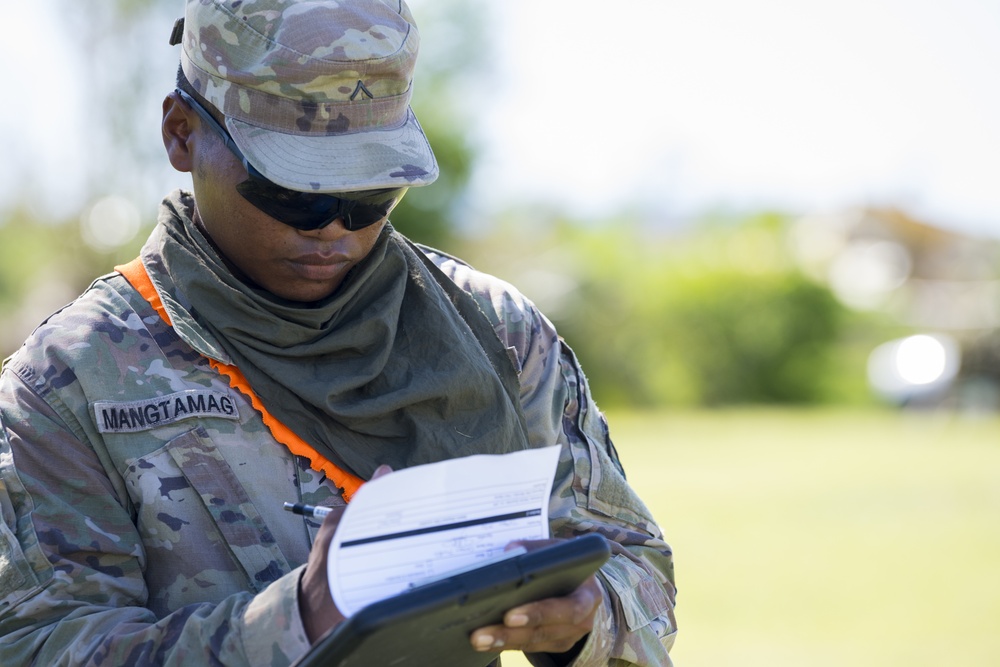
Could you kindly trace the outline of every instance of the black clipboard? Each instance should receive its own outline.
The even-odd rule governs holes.
[[[525,602],[566,595],[574,590],[610,557],[610,547],[601,535],[589,534],[429,583],[365,607],[325,635],[294,667],[486,667],[499,655],[499,651],[479,652],[470,647],[469,636],[474,629],[501,622],[506,611]]]

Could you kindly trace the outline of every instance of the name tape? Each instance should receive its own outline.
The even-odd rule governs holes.
[[[238,410],[231,395],[217,391],[191,389],[156,398],[125,402],[98,401],[93,404],[94,413],[98,430],[103,433],[129,433],[143,431],[185,419],[200,417],[216,417],[234,420],[239,420]]]

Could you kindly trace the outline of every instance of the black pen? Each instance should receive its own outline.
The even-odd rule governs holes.
[[[314,506],[306,504],[285,502],[283,506],[285,510],[297,514],[321,519],[331,512],[334,508],[322,506]]]

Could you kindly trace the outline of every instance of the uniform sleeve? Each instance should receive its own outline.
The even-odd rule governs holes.
[[[560,339],[551,323],[525,298],[507,283],[475,271],[454,258],[438,257],[434,261],[477,301],[506,345],[519,371],[522,403],[532,447],[560,444],[561,453],[549,508],[552,536],[568,538],[592,532],[604,535],[612,546],[612,557],[598,574],[606,598],[596,617],[595,628],[572,663],[573,667],[622,666],[664,667],[672,664],[668,654],[676,633],[674,611],[675,595],[672,552],[648,509],[628,484],[611,439],[606,419],[594,403],[584,374],[571,349]]]
[[[532,334],[521,366],[522,400],[530,429],[549,444],[558,443],[562,448],[549,510],[553,536],[567,538],[590,532],[602,534],[612,545],[612,557],[599,573],[606,597],[595,623],[595,629],[574,662],[575,666],[622,665],[662,666],[671,664],[668,652],[674,641],[676,626],[673,612],[675,597],[672,553],[648,509],[627,482],[610,436],[606,420],[593,401],[584,374],[570,348],[556,336],[553,327],[535,311],[532,320]]]
[[[296,594],[301,568],[282,577],[254,597],[249,593],[231,595],[217,604],[196,604],[183,607],[159,619],[146,607],[145,554],[129,510],[95,451],[73,433],[61,416],[58,404],[50,405],[22,383],[12,372],[5,372],[0,380],[0,666],[13,667],[32,665],[92,666],[135,665],[226,665],[269,666],[288,665],[309,647],[298,613]]]

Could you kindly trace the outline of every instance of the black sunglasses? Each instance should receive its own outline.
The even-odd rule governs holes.
[[[407,188],[386,189],[354,192],[348,197],[340,197],[328,194],[292,190],[277,185],[265,178],[245,157],[227,130],[196,100],[186,92],[176,88],[177,94],[199,115],[204,122],[218,133],[229,150],[240,160],[247,172],[249,178],[235,186],[240,195],[255,207],[276,220],[300,230],[306,231],[322,229],[340,217],[346,230],[356,231],[381,221],[386,217],[406,192]]]

